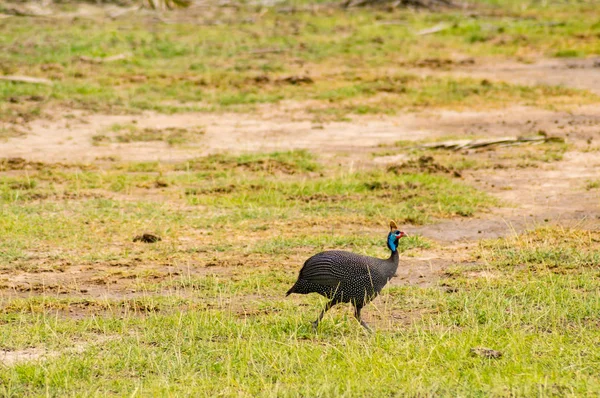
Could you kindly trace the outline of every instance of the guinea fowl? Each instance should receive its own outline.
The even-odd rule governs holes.
[[[399,239],[407,235],[403,232],[398,230],[395,221],[390,221],[390,231],[387,238],[387,245],[391,252],[391,256],[387,259],[383,259],[335,250],[321,252],[309,258],[304,264],[300,271],[298,279],[286,295],[294,293],[302,294],[317,293],[330,300],[313,324],[315,329],[327,311],[333,306],[339,303],[352,303],[355,309],[354,316],[365,329],[371,330],[367,324],[361,320],[361,309],[379,294],[382,289],[395,274],[399,263],[399,257],[397,249]]]

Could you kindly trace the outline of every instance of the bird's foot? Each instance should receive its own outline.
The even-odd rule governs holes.
[[[363,328],[369,333],[373,333],[373,329],[365,322],[361,320],[360,323]]]
[[[313,331],[313,332],[317,332],[318,324],[320,323],[317,321],[315,321],[311,323]]]

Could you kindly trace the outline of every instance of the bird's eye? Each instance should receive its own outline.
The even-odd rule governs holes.
[[[397,236],[399,236],[400,235],[400,231],[396,231],[395,234]]]

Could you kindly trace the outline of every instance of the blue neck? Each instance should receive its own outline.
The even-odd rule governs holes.
[[[396,243],[396,238],[394,234],[390,233],[388,236],[388,246],[392,252],[396,252],[397,248]]]

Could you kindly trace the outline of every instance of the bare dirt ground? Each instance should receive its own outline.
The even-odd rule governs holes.
[[[217,152],[271,151],[305,148],[318,153],[324,158],[354,168],[398,162],[399,156],[373,158],[370,154],[380,146],[402,140],[420,140],[468,134],[487,137],[515,136],[539,133],[565,138],[571,146],[562,160],[525,169],[496,169],[468,170],[461,175],[465,181],[497,197],[505,206],[472,218],[445,220],[432,225],[406,228],[409,233],[420,234],[440,244],[419,257],[406,257],[393,284],[432,285],[449,265],[473,262],[471,253],[481,239],[501,237],[540,225],[549,224],[597,229],[600,222],[598,190],[585,190],[586,182],[600,176],[600,156],[596,144],[600,137],[600,109],[595,106],[581,106],[566,112],[517,107],[493,111],[456,112],[452,111],[430,112],[377,117],[357,117],[351,122],[316,124],[308,118],[286,116],[285,108],[298,104],[283,104],[277,107],[267,106],[252,115],[195,113],[171,115],[148,114],[128,116],[101,115],[70,112],[70,117],[57,116],[52,120],[41,120],[31,123],[29,135],[0,143],[1,157],[17,157],[46,162],[90,162],[110,155],[125,161],[179,161]],[[532,64],[480,65],[444,73],[463,74],[526,84],[560,84],[600,92],[600,74],[594,60],[577,61],[540,61]],[[110,284],[94,281],[100,270],[82,266],[66,268],[66,272],[18,273],[4,276],[4,283],[12,287],[16,294],[66,294],[84,297],[132,297],[139,293],[117,278]],[[124,124],[133,122],[140,127],[204,127],[206,132],[200,144],[183,147],[170,147],[164,142],[137,143],[113,143],[95,146],[91,137],[117,123]],[[165,278],[187,272],[184,268],[157,266],[153,268]],[[212,274],[229,273],[234,268],[213,267],[202,270]],[[107,264],[105,271],[116,268]]]
[[[590,58],[588,59],[544,59],[529,63],[504,62],[491,64],[485,62],[465,68],[457,73],[468,76],[507,81],[514,83],[530,85],[538,84],[557,85],[574,88],[588,90],[600,95],[600,58]]]
[[[234,113],[224,114],[196,113],[169,115],[150,113],[129,116],[92,114],[59,109],[53,112],[53,120],[42,119],[30,123],[28,135],[0,143],[0,153],[10,156],[20,156],[30,160],[88,162],[104,156],[116,156],[128,161],[179,161],[216,152],[234,152],[280,150],[304,148],[331,154],[361,152],[379,145],[401,140],[419,140],[466,133],[489,136],[519,135],[541,131],[560,134],[571,139],[593,140],[597,134],[595,126],[600,120],[600,111],[597,106],[578,107],[568,112],[557,112],[524,107],[516,107],[495,111],[454,112],[450,111],[411,113],[396,116],[356,117],[350,122],[315,123],[303,110],[311,103],[284,103],[262,106],[252,115]],[[422,74],[452,74],[527,85],[545,84],[584,89],[600,94],[600,59],[543,59],[532,63],[505,62],[501,63],[480,62],[472,65],[468,63],[447,71],[425,67],[417,70]],[[206,135],[199,145],[173,149],[163,142],[114,143],[95,146],[92,137],[106,131],[111,125],[134,123],[141,128],[151,127],[162,128],[174,127],[189,128],[201,126],[206,128]]]

